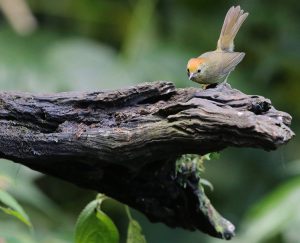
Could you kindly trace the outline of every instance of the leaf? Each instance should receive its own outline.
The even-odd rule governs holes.
[[[11,215],[17,218],[28,226],[31,227],[32,227],[32,225],[28,216],[25,212],[21,206],[11,195],[4,191],[0,189],[0,202],[2,202],[6,207],[0,206],[0,210],[9,215]]]
[[[218,152],[212,152],[210,153],[209,153],[203,156],[204,159],[207,160],[218,160],[220,157],[220,153]]]
[[[300,177],[296,177],[288,181],[281,185],[267,196],[250,210],[243,224],[243,228],[242,232],[239,238],[232,242],[241,242],[250,243],[261,242],[269,239],[283,232],[290,222],[296,218],[300,209]]]
[[[139,223],[135,220],[132,217],[128,206],[126,204],[125,208],[129,221],[126,243],[146,243],[146,241],[145,237],[142,233],[142,229]]]
[[[10,186],[12,182],[11,181],[11,180],[8,176],[4,175],[0,175],[0,189],[5,190]]]
[[[218,152],[213,152],[209,154],[209,156],[210,160],[218,160],[220,157],[220,153]]]
[[[208,187],[212,192],[214,189],[214,188],[211,182],[205,179],[200,178],[200,181],[201,185]]]
[[[132,219],[133,220],[130,220],[128,228],[127,240],[126,243],[146,243],[146,241],[145,237],[142,233],[142,229],[140,225],[136,220]]]
[[[100,206],[104,198],[98,198],[87,205],[80,214],[77,221],[75,228],[75,243],[119,243],[119,234],[117,228],[113,222],[105,213],[100,210]]]

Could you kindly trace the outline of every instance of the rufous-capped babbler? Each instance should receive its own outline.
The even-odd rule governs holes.
[[[240,52],[234,52],[234,39],[242,24],[249,14],[244,12],[239,6],[235,7],[233,5],[228,11],[226,15],[217,45],[217,49],[214,51],[207,52],[203,54],[196,58],[191,58],[188,62],[187,67],[187,71],[189,79],[198,83],[206,85],[224,82],[226,82],[229,75],[241,61],[244,57],[246,53]]]

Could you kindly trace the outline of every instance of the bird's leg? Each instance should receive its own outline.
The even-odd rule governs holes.
[[[213,83],[211,84],[202,84],[202,88],[203,90],[215,88],[220,84],[218,83]]]
[[[227,83],[227,80],[230,74],[230,71],[226,76],[225,80],[221,83],[224,85]]]
[[[226,75],[226,79],[225,77],[224,81],[221,82],[217,85],[220,87],[222,87],[226,85],[227,84],[227,80],[230,74],[230,72]]]
[[[209,86],[211,84],[201,84],[203,90],[206,90]]]

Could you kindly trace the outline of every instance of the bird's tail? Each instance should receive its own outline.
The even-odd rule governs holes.
[[[229,51],[233,51],[234,47],[234,39],[242,24],[244,22],[248,15],[248,13],[244,13],[244,11],[238,6],[236,7],[232,6],[228,11],[224,20],[223,26],[220,35],[217,46],[217,50]]]

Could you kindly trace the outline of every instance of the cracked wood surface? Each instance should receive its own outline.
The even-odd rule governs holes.
[[[290,128],[291,116],[274,108],[269,100],[264,97],[244,94],[226,84],[205,90],[194,88],[176,89],[171,82],[160,81],[138,85],[134,87],[112,91],[84,92],[71,92],[52,94],[36,94],[9,92],[0,92],[0,157],[20,163],[40,172],[58,177],[83,187],[104,193],[141,211],[153,222],[163,222],[172,227],[180,227],[191,230],[199,229],[214,236],[225,237],[212,227],[211,222],[199,210],[199,201],[195,195],[195,190],[181,187],[175,177],[175,161],[180,155],[189,153],[202,154],[221,150],[229,146],[240,147],[252,147],[268,150],[273,150],[289,141],[294,135]]]

